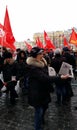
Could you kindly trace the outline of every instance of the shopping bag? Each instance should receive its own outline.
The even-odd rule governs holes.
[[[17,81],[17,83],[15,87],[15,89],[18,95],[20,93],[20,89],[19,82],[21,81]]]

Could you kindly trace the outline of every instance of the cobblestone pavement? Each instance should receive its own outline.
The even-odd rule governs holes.
[[[18,100],[15,106],[9,104],[11,103],[9,101],[4,94],[0,97],[0,130],[34,130],[34,109],[30,106],[27,104],[27,96],[22,96],[20,95]],[[46,122],[46,123],[44,127],[44,130],[77,130],[77,110],[75,108],[77,105],[77,81],[74,81],[74,83],[72,87],[73,87],[74,95],[72,98],[70,103],[66,106],[56,106],[55,104],[56,96],[55,98],[55,93],[51,94],[52,101],[49,105],[48,112],[47,110],[45,118]]]

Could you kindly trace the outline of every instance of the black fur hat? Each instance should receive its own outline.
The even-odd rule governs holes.
[[[37,55],[42,53],[44,50],[44,49],[37,47],[33,47],[30,53],[30,56],[36,57]]]

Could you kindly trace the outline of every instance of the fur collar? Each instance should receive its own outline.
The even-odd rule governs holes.
[[[46,60],[44,58],[40,61],[39,62],[36,58],[30,57],[28,57],[26,61],[27,64],[30,65],[42,68],[46,66],[47,64]]]

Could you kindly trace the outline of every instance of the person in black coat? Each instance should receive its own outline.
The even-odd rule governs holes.
[[[67,100],[66,102],[66,80],[63,81],[63,80],[59,82],[57,82],[55,83],[56,97],[57,97],[56,104],[61,105],[62,104],[66,104]],[[56,72],[57,76],[58,74],[60,69],[63,62],[67,61],[66,60],[62,55],[61,53],[61,49],[60,48],[56,48],[58,49],[55,49],[54,54],[54,58],[52,58],[51,63],[51,65],[50,66],[54,68]]]
[[[72,64],[73,72],[74,73],[75,73],[76,65],[76,60],[74,54],[71,54],[71,52],[69,48],[68,47],[64,47],[62,52],[62,56],[66,59],[66,63],[70,64],[71,66]],[[74,95],[71,84],[72,78],[68,78],[70,79],[67,79],[65,85],[66,85],[67,97],[67,101],[70,101],[71,97]]]
[[[46,60],[43,57],[43,49],[42,49],[38,47],[33,47],[35,48],[32,48],[30,57],[27,58],[26,62],[28,66],[29,79],[29,83],[28,98],[28,103],[35,108],[35,130],[42,130],[42,125],[44,122],[45,111],[47,110],[48,106],[48,105],[51,101],[50,91],[50,87],[51,83],[53,83],[57,81],[60,82],[61,78],[65,79],[69,77],[67,75],[65,76],[62,75],[61,77],[55,76],[57,77],[50,77],[48,74],[48,69]]]
[[[13,105],[15,103],[15,99],[18,98],[18,95],[15,89],[15,86],[17,83],[16,79],[13,78],[16,77],[17,67],[15,62],[12,57],[12,53],[10,52],[6,52],[5,55],[3,66],[2,66],[3,80],[6,87],[6,91],[4,91],[8,94],[10,91],[10,101]]]

